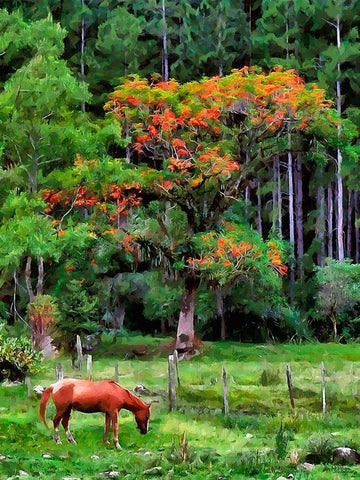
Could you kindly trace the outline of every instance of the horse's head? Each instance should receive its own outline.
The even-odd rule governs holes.
[[[148,431],[150,415],[150,404],[146,404],[146,407],[140,410],[139,410],[135,413],[135,417],[137,424],[138,427],[141,433],[142,434],[146,434]]]

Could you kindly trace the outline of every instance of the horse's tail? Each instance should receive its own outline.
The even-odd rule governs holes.
[[[41,398],[39,410],[39,415],[41,419],[47,428],[49,428],[47,424],[45,414],[46,410],[46,406],[50,396],[53,390],[53,386],[51,384],[43,393]]]

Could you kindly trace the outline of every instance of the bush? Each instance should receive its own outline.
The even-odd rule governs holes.
[[[27,374],[36,374],[41,369],[41,354],[35,351],[32,346],[30,339],[22,336],[20,337],[9,337],[4,329],[3,325],[0,325],[0,382],[7,378],[12,381],[19,380],[23,380]]]
[[[309,439],[305,449],[308,453],[306,457],[306,461],[310,461],[313,463],[328,463],[331,461],[333,452],[335,450],[336,446],[335,442],[333,438],[330,434],[313,434]]]
[[[274,369],[274,368],[269,367],[264,369],[261,375],[260,380],[260,384],[263,386],[279,385],[281,382],[279,371],[278,369]]]

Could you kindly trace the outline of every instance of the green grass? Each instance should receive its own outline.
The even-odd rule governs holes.
[[[171,340],[148,337],[127,337],[113,345],[108,337],[93,356],[93,379],[113,378],[115,364],[119,363],[120,383],[131,390],[138,384],[143,384],[152,391],[163,394],[153,398],[151,429],[145,437],[139,434],[132,414],[123,410],[119,417],[119,438],[122,450],[103,446],[102,438],[104,419],[102,414],[87,415],[75,412],[71,416],[70,427],[78,445],[67,444],[64,432],[60,430],[63,445],[56,445],[52,439],[52,429],[48,430],[38,419],[39,398],[34,394],[27,400],[25,386],[15,387],[0,386],[0,454],[7,457],[0,461],[0,479],[16,477],[21,469],[29,474],[28,478],[59,479],[66,477],[96,479],[101,472],[119,471],[119,478],[136,479],[249,479],[268,480],[293,473],[296,480],[348,480],[360,478],[360,466],[336,466],[329,463],[317,464],[313,472],[301,472],[294,463],[297,457],[299,465],[312,450],[321,449],[327,438],[336,446],[360,447],[359,429],[360,425],[358,385],[360,376],[360,350],[357,344],[348,345],[311,343],[300,345],[249,345],[232,342],[205,344],[203,354],[191,360],[180,363],[181,386],[177,394],[178,411],[168,414],[167,397],[167,360],[166,347]],[[45,363],[43,371],[31,380],[32,385],[39,384],[46,386],[55,381],[55,363],[61,360],[66,376],[79,376],[78,372],[72,370],[69,357],[63,356]],[[274,442],[282,419],[287,437],[287,456],[277,458]],[[222,366],[226,366],[229,382],[230,416],[222,415],[223,398],[221,372]],[[328,414],[322,417],[320,365],[323,360],[326,368]],[[291,365],[295,397],[295,411],[290,408],[285,373],[286,363]],[[151,354],[129,360],[126,352],[147,344]],[[161,471],[149,476],[143,472],[154,467],[162,467]],[[46,418],[52,419],[54,408],[50,401]],[[185,432],[188,446],[182,449],[180,437]]]

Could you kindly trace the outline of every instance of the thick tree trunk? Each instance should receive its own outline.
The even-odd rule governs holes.
[[[328,249],[328,254],[327,252],[328,257],[333,258],[333,197],[332,182],[328,182],[327,195],[327,227]]]
[[[120,306],[116,306],[113,313],[113,338],[112,343],[116,343],[117,337],[117,332],[122,329],[124,321],[125,315],[125,308],[123,304],[120,304]]]
[[[296,239],[296,250],[299,276],[302,277],[304,272],[303,271],[304,240],[303,237],[303,192],[302,169],[302,160],[299,154],[296,156],[294,173],[295,179],[295,217]]]
[[[180,313],[177,331],[175,348],[182,352],[190,352],[194,350],[195,339],[194,324],[194,312],[196,293],[198,285],[198,279],[192,276],[190,276],[185,279],[184,291],[180,301]]]
[[[224,306],[223,295],[221,290],[218,286],[215,289],[216,298],[217,312],[217,316],[220,321],[220,337],[223,342],[226,338],[226,326],[224,312]]]

